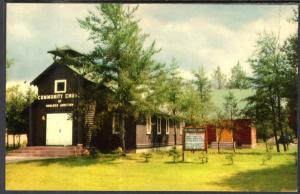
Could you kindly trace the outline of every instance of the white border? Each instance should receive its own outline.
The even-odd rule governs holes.
[[[54,93],[66,93],[67,83],[68,82],[64,79],[65,80],[55,80],[54,87]],[[57,84],[59,83],[64,83],[65,86],[63,91],[57,91]]]

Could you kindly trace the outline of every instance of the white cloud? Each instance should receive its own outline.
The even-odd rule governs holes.
[[[174,56],[181,66],[182,76],[186,78],[190,78],[192,70],[198,69],[200,65],[204,65],[209,75],[219,64],[228,75],[230,72],[230,68],[239,61],[248,72],[252,72],[247,60],[253,52],[258,33],[265,30],[277,32],[280,24],[280,36],[282,40],[297,31],[297,24],[288,23],[286,20],[292,16],[291,6],[277,6],[267,5],[263,6],[243,5],[236,6],[220,5],[186,5],[178,4],[174,5],[164,4],[141,4],[135,16],[141,19],[140,25],[143,31],[151,35],[147,43],[156,39],[157,47],[163,50],[156,56],[159,60],[169,63]],[[88,10],[93,8],[94,4],[8,4],[7,30],[8,56],[15,58],[16,64],[12,67],[12,71],[11,75],[12,79],[31,80],[48,66],[51,64],[52,60],[50,56],[46,51],[55,47],[67,44],[80,51],[85,52],[89,51],[93,47],[93,43],[87,40],[88,34],[85,30],[81,29],[75,18],[83,18],[88,14]],[[279,21],[279,7],[281,7],[281,17]],[[235,10],[234,14],[231,10]]]

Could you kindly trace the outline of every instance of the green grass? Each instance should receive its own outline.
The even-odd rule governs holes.
[[[225,158],[226,154],[232,151],[225,151],[221,154],[217,154],[215,150],[209,150],[208,159],[208,163],[201,164],[198,158],[200,153],[186,152],[185,156],[186,162],[181,162],[173,163],[171,157],[165,152],[159,152],[153,153],[148,163],[144,163],[144,158],[139,154],[129,154],[125,157],[118,157],[112,154],[105,154],[101,155],[96,159],[85,157],[62,159],[53,159],[6,164],[6,189],[9,190],[141,190],[145,191],[150,190],[178,190],[219,191],[295,191],[297,187],[297,168],[295,165],[295,156],[292,154],[297,150],[296,145],[290,146],[289,152],[274,153],[271,160],[262,165],[262,159],[265,151],[264,145],[260,145],[254,149],[237,149],[233,166]]]

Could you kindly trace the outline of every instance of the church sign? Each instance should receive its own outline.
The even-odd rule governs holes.
[[[193,151],[191,152],[198,151],[205,151],[207,152],[208,143],[208,139],[207,132],[205,128],[190,127],[184,128],[183,133],[183,141],[182,158],[184,162],[184,151]]]
[[[207,146],[205,145],[207,144],[206,139],[206,129],[200,128],[185,128],[184,131],[184,138],[183,142],[184,142],[183,146],[184,150],[191,150],[189,151],[198,150],[206,150]]]

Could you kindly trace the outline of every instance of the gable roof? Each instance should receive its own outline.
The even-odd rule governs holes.
[[[232,92],[234,97],[236,98],[237,102],[238,109],[240,110],[244,109],[247,103],[244,99],[250,96],[255,94],[255,90],[251,89],[222,89],[220,90],[213,90],[211,93],[211,100],[214,105],[218,108],[223,109],[223,104],[225,103],[225,99],[224,97],[230,92]]]
[[[32,81],[31,82],[30,84],[32,85],[36,85],[40,80],[40,79],[48,73],[51,69],[55,68],[55,67],[60,65],[65,67],[70,71],[73,73],[74,73],[83,79],[87,81],[91,82],[91,81],[85,78],[77,72],[75,71],[67,65],[63,64],[64,63],[60,63],[56,61],[49,66],[41,73]]]

